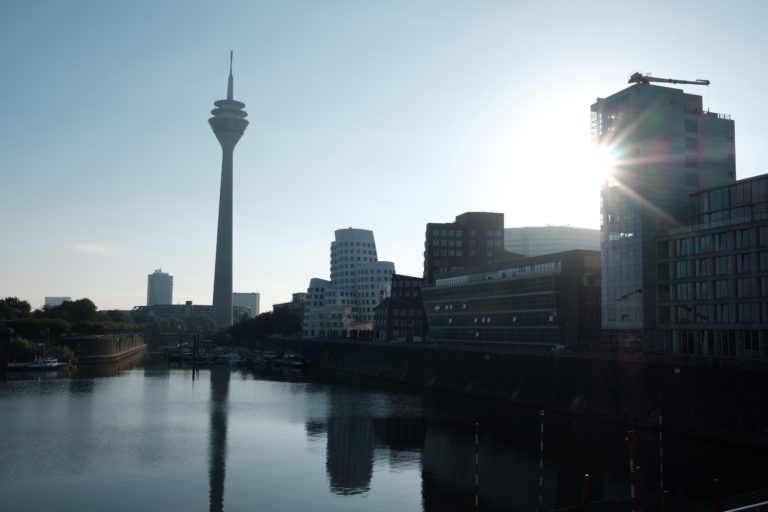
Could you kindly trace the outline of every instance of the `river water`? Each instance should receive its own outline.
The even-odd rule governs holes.
[[[544,415],[544,465],[539,472],[541,427],[539,411],[448,394],[398,387],[379,381],[317,371],[200,369],[171,368],[163,360],[148,358],[108,377],[13,376],[0,384],[0,510],[17,511],[200,511],[453,511],[474,510],[475,426],[478,422],[480,511],[537,510],[540,491],[543,497],[541,511],[579,506],[584,474],[589,473],[593,510],[630,510],[626,498],[629,494],[629,466],[625,430],[632,427],[551,413]],[[724,498],[768,486],[768,456],[756,450],[663,433],[664,485],[676,510],[711,510],[712,478],[719,478]],[[646,510],[659,510],[659,431],[639,429],[636,460],[639,464]]]

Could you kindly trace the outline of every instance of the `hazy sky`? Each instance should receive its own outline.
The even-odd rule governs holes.
[[[580,161],[589,146],[590,104],[623,88],[632,71],[652,72],[655,76],[712,80],[711,87],[688,86],[685,91],[703,95],[705,107],[732,115],[736,122],[737,178],[766,173],[763,163],[768,106],[766,62],[768,3],[760,1],[571,2],[370,0],[326,1],[40,1],[6,0],[0,3],[0,218],[0,296],[19,296],[39,308],[46,294],[92,298],[102,310],[145,304],[147,274],[160,267],[174,276],[174,302],[211,303],[221,151],[207,121],[214,100],[225,96],[229,49],[235,49],[235,98],[246,103],[250,124],[235,152],[234,237],[234,290],[262,292],[262,311],[306,288],[310,278],[329,276],[329,246],[335,229],[350,226],[374,230],[380,260],[394,261],[398,272],[421,276],[425,223],[450,221],[467,210],[504,212],[507,227],[551,224],[598,228],[599,220],[598,180]]]

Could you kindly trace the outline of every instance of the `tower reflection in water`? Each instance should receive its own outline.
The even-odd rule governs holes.
[[[224,485],[226,469],[227,413],[227,403],[229,390],[230,370],[227,366],[213,365],[210,372],[211,393],[210,408],[210,433],[209,456],[209,481],[210,489],[209,494],[210,512],[223,512],[224,494]]]

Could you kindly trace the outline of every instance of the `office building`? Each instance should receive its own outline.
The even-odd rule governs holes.
[[[434,285],[422,288],[423,300],[429,327],[429,338],[436,341],[448,341],[504,343],[543,349],[561,345],[570,347],[594,345],[600,341],[600,254],[596,251],[576,250],[513,260],[441,274]]]
[[[69,296],[62,296],[58,297],[52,296],[46,296],[44,299],[44,307],[55,307],[60,305],[64,302],[71,302],[72,298]]]
[[[440,273],[502,261],[514,256],[504,250],[504,213],[468,212],[456,217],[455,222],[445,223],[428,223],[426,229],[424,255],[424,271],[423,276],[427,284],[434,283],[436,276]]]
[[[147,283],[147,306],[164,305],[168,305],[172,304],[173,294],[173,276],[163,272],[161,269],[156,269],[153,273],[148,275]]]
[[[202,317],[212,317],[212,306],[208,305],[196,305],[191,301],[186,301],[185,304],[159,304],[143,306],[136,306],[132,309],[132,313],[144,313],[159,317],[191,318]]]
[[[420,278],[398,274],[392,275],[391,296],[380,303],[375,309],[374,329],[375,333],[374,338],[380,341],[422,341],[428,332],[427,321],[421,294],[421,289],[425,280]]]
[[[213,317],[218,329],[225,329],[231,326],[233,317],[232,260],[233,165],[233,155],[234,149],[249,123],[246,119],[245,104],[233,99],[232,53],[230,59],[230,70],[228,80],[227,99],[214,102],[215,108],[211,112],[213,117],[209,118],[209,123],[222,148],[222,161],[217,236],[213,298]]]
[[[504,228],[504,247],[507,251],[524,255],[529,257],[576,249],[600,251],[600,231],[596,229],[578,228],[567,226],[537,226],[533,227]]]
[[[698,191],[690,196],[691,226],[672,231],[669,235],[659,238],[656,246],[658,291],[657,334],[665,352],[713,357],[768,358],[768,174],[738,181],[734,184]]]
[[[350,228],[335,230],[335,239],[331,244],[331,281],[313,277],[307,291],[303,329],[305,338],[339,337],[365,335],[373,330],[374,308],[390,294],[391,280],[394,273],[394,263],[379,261],[372,230]]]
[[[303,322],[305,307],[308,293],[302,292],[292,294],[292,300],[289,302],[274,304],[272,308],[273,312],[283,308],[296,315],[299,320]]]
[[[726,116],[703,110],[701,96],[685,93],[679,89],[638,83],[606,98],[600,98],[591,106],[593,142],[611,154],[615,161],[612,174],[603,185],[601,215],[602,323],[605,342],[620,349],[656,351],[662,349],[653,336],[656,321],[655,240],[670,230],[689,224],[688,195],[699,189],[727,185],[735,181],[734,123]]]
[[[260,309],[260,294],[255,292],[244,293],[236,292],[233,295],[233,308],[241,308],[245,316],[252,318],[258,316]],[[238,316],[234,316],[239,319],[242,315]]]

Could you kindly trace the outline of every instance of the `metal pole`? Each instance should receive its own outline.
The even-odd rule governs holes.
[[[631,508],[632,512],[637,512],[635,497],[636,493],[635,486],[635,480],[634,469],[635,471],[634,461],[635,449],[637,440],[635,431],[630,430],[626,432],[626,440],[628,444],[629,456],[630,484],[630,488]]]
[[[662,412],[660,409],[659,416],[659,470],[660,492],[663,500],[665,488],[664,486],[663,471],[664,466],[663,461],[663,419]]]
[[[541,512],[543,507],[543,495],[544,491],[543,480],[544,447],[544,425],[545,411],[541,409],[540,414],[540,450],[538,478],[539,495],[538,496],[538,511]]]
[[[474,438],[475,442],[475,481],[474,485],[475,491],[475,512],[479,511],[479,423],[475,421],[475,434]]]

